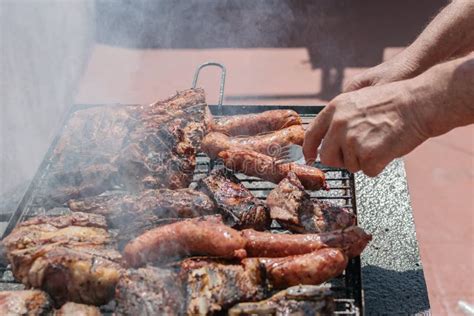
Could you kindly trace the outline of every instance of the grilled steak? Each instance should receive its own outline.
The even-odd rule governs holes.
[[[270,192],[267,198],[267,205],[270,209],[271,218],[277,221],[283,227],[293,232],[302,233],[317,233],[346,228],[355,225],[355,216],[350,210],[336,206],[326,202],[318,201],[313,202],[297,177],[293,172],[290,172],[287,177],[280,182],[277,187]]]
[[[260,300],[264,298],[266,294],[266,286],[265,271],[256,261],[252,262],[245,266],[237,264],[225,264],[217,262],[205,261],[206,262],[197,264],[194,269],[190,269],[191,264],[185,263],[187,271],[188,269],[186,287],[186,303],[188,315],[211,315],[219,312],[241,301],[249,301]]]
[[[202,150],[210,157],[214,159],[217,158],[219,152],[234,148],[247,149],[252,150],[274,157],[279,155],[283,147],[292,144],[297,144],[302,145],[303,143],[305,130],[302,125],[295,125],[275,132],[271,132],[254,136],[230,137],[224,134],[216,132],[212,132],[207,134],[202,141]]]
[[[237,172],[241,172],[249,176],[255,176],[274,183],[278,183],[286,177],[289,172],[294,172],[305,188],[311,190],[318,190],[322,188],[326,188],[325,173],[319,169],[311,166],[296,164],[298,163],[285,163],[279,164],[275,163],[275,159],[271,157],[251,150],[235,149],[232,149],[220,152],[218,156],[223,160],[226,167]]]
[[[130,191],[140,191],[146,188],[185,188],[190,184],[195,166],[195,154],[206,131],[209,120],[206,116],[208,112],[203,89],[191,89],[176,93],[172,98],[145,106],[120,106],[96,107],[78,111],[73,114],[60,138],[52,159],[52,169],[45,188],[43,205],[51,199],[61,204],[70,199],[99,194],[119,184]]]
[[[51,309],[51,307],[48,296],[45,292],[38,290],[23,290],[21,291],[0,291],[0,315],[12,316],[19,315],[48,315]]]
[[[214,131],[223,133],[227,135],[237,136],[242,135],[256,135],[261,133],[279,130],[294,125],[301,125],[301,119],[297,112],[290,110],[271,110],[260,113],[241,115],[227,116],[219,118],[215,118],[212,122],[212,127],[210,128]]]
[[[61,309],[55,311],[54,316],[67,316],[71,315],[78,316],[98,316],[102,315],[98,307],[87,305],[70,302],[69,302],[65,304],[60,308]]]
[[[262,201],[257,198],[230,172],[225,169],[219,169],[212,172],[210,176],[202,179],[198,182],[197,190],[203,192],[213,199],[225,221],[230,226],[238,229],[251,228],[258,230],[265,230],[270,224],[270,218],[268,209]]]
[[[318,315],[322,316],[329,315],[333,315],[335,308],[335,304],[330,290],[326,287],[307,285],[298,285],[279,292],[268,299],[259,302],[241,303],[234,306],[228,312],[228,316],[261,315],[284,316],[289,315],[312,316]]]
[[[246,244],[245,248],[249,257],[283,257],[308,253],[320,249],[329,247],[343,249],[346,254],[349,258],[355,257],[360,255],[372,237],[371,235],[366,233],[362,228],[356,226],[352,226],[346,229],[317,234],[280,234],[265,232],[260,232],[250,229],[242,231],[242,235],[246,240]]]
[[[171,219],[188,218],[214,214],[216,213],[216,207],[213,201],[209,197],[202,193],[191,189],[179,189],[175,190],[165,189],[160,189],[156,190],[149,190],[137,195],[121,194],[106,196],[101,196],[85,198],[81,200],[70,200],[68,203],[69,208],[74,211],[80,211],[96,213],[106,216],[108,223],[110,227],[120,229],[117,237],[120,245],[140,235],[146,231],[160,225],[168,223]]]
[[[133,267],[139,267],[148,262],[158,262],[162,263],[182,257],[194,255],[204,255],[228,258],[242,258],[247,255],[244,249],[245,243],[245,239],[241,236],[239,232],[223,224],[220,217],[210,217],[183,220],[179,222],[158,227],[148,231],[131,241],[126,246],[124,250],[124,257],[128,264]]]
[[[182,315],[184,310],[184,293],[180,282],[177,282],[177,275],[173,271],[152,267],[136,269],[130,269],[122,276],[117,285],[115,298],[117,302],[116,315],[148,315],[152,316],[157,315]]]
[[[27,286],[43,289],[50,295],[57,307],[68,301],[97,305],[103,304],[109,301],[113,295],[114,288],[122,270],[120,266],[121,256],[114,248],[113,240],[105,228],[105,219],[102,215],[79,213],[56,217],[41,216],[19,224],[2,242],[5,248],[15,278]]]
[[[275,288],[283,288],[300,284],[313,285],[317,285],[327,281],[341,274],[347,266],[348,260],[347,256],[340,249],[332,248],[324,248],[307,254],[291,256],[279,258],[248,258],[243,260],[244,265],[252,265],[260,264],[265,266],[270,284]]]

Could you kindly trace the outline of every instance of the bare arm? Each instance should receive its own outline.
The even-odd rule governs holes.
[[[434,65],[452,58],[464,56],[474,50],[474,1],[470,0],[455,0],[440,12],[413,43],[398,55],[386,62],[369,69],[354,77],[344,88],[344,92],[354,91],[363,87],[382,84],[401,80],[411,78],[421,73]]]
[[[344,167],[353,172],[360,170],[370,176],[376,176],[391,161],[408,153],[427,139],[447,132],[456,127],[474,123],[474,54],[435,66],[415,78],[399,81],[342,94],[332,100],[324,110],[313,121],[306,133],[303,148],[306,160],[310,161],[315,159],[318,147],[324,138],[320,152],[322,164],[337,167]]]

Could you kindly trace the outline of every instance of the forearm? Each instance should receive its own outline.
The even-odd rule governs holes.
[[[474,123],[474,53],[466,57],[457,59],[435,66],[418,76],[405,82],[409,92],[412,97],[412,101],[414,120],[420,123],[419,129],[424,133],[426,137],[432,137],[440,135],[449,131],[454,128]]]
[[[463,56],[474,50],[474,1],[470,0],[455,0],[439,13],[412,44],[402,53],[403,59],[415,69],[417,75],[434,65],[454,57]]]

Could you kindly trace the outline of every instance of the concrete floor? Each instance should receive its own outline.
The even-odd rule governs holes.
[[[139,1],[131,10],[125,1],[97,1],[94,6],[88,1],[48,1],[2,1],[1,6],[1,135],[1,193],[6,192],[29,179],[36,168],[67,105],[73,102],[86,103],[148,103],[190,86],[194,69],[201,62],[215,60],[226,64],[228,71],[225,102],[233,104],[324,104],[339,91],[342,83],[356,73],[389,57],[410,42],[445,1],[368,1],[361,5],[347,6],[344,1],[313,1],[307,6],[293,6],[290,1],[260,1],[252,8],[252,2],[242,1],[243,5],[226,7],[211,1],[172,2],[182,4],[173,6],[166,1]],[[462,314],[456,305],[459,298],[474,304],[474,251],[473,209],[474,129],[471,125],[427,142],[405,158],[417,232],[433,315]],[[203,73],[200,83],[207,90],[210,104],[217,101],[218,75],[213,69]],[[249,8],[261,15],[247,16]],[[146,12],[152,3],[161,3]],[[192,20],[193,13],[201,18]],[[270,17],[262,21],[261,16]]]

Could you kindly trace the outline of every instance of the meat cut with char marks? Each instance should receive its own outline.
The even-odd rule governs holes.
[[[356,224],[356,218],[354,213],[347,209],[325,202],[319,200],[313,201],[310,196],[305,190],[298,178],[293,172],[290,172],[287,177],[280,182],[269,194],[266,201],[267,205],[270,209],[270,214],[272,219],[277,221],[281,226],[293,232],[300,233],[317,233],[326,232],[349,227]]]
[[[183,315],[185,296],[183,285],[177,279],[177,274],[170,270],[153,267],[147,267],[138,269],[129,269],[120,279],[117,285],[115,298],[117,302],[116,315],[141,315],[145,316],[166,315]]]
[[[256,135],[262,133],[279,130],[294,125],[301,125],[302,122],[300,117],[296,111],[285,109],[287,110],[271,110],[253,114],[226,116],[213,119],[211,127],[212,131],[220,132],[224,134],[232,136],[247,135]]]
[[[70,199],[99,194],[118,185],[122,186],[130,191],[140,191],[146,188],[185,188],[191,183],[195,164],[195,156],[200,147],[201,140],[207,131],[209,118],[203,89],[192,89],[179,92],[171,98],[148,105],[94,107],[77,111],[73,113],[64,130],[53,153],[51,170],[46,180],[47,185],[42,188],[43,205],[53,200],[57,203],[62,203]]]
[[[325,316],[333,315],[335,310],[335,304],[332,291],[327,287],[323,286],[305,285],[299,285],[288,288],[277,293],[265,300],[257,302],[247,302],[238,304],[229,309],[228,314],[230,316],[264,315],[279,316],[295,315],[302,316],[312,316],[316,315]]]
[[[10,316],[21,315],[48,315],[50,312],[52,307],[50,303],[47,295],[45,292],[38,290],[22,290],[18,291],[0,291],[0,315]]]
[[[306,189],[311,190],[318,190],[322,188],[326,188],[326,184],[324,172],[317,168],[305,165],[301,165],[296,163],[292,163],[276,164],[274,159],[271,157],[254,151],[235,149],[231,149],[219,153],[218,157],[223,160],[226,167],[237,172],[241,172],[249,176],[254,176],[277,184],[287,176],[289,172],[295,173],[298,178]]]
[[[207,134],[202,141],[201,149],[210,157],[214,159],[218,157],[219,152],[236,148],[256,151],[272,157],[277,156],[281,153],[282,148],[288,145],[295,144],[302,145],[304,140],[304,129],[302,125],[294,125],[277,131],[251,136],[231,137],[219,132],[212,132]]]
[[[139,267],[148,262],[159,263],[167,262],[182,257],[197,255],[212,256],[226,258],[242,258],[246,256],[245,249],[245,239],[241,236],[239,232],[223,224],[222,219],[216,215],[203,218],[189,219],[155,228],[146,232],[129,242],[125,247],[123,255],[129,266],[134,267]]]
[[[245,249],[249,257],[284,257],[294,255],[306,254],[324,248],[337,248],[342,249],[349,258],[352,258],[360,255],[372,237],[371,235],[366,233],[361,227],[354,226],[345,229],[317,234],[288,234],[264,232],[259,232],[251,229],[243,230],[242,235],[246,241]]]
[[[70,200],[68,203],[69,208],[74,211],[88,212],[100,214],[105,216],[110,227],[118,229],[117,239],[120,247],[130,240],[140,235],[148,230],[167,223],[175,219],[196,217],[215,214],[217,210],[216,206],[212,200],[206,195],[198,191],[186,188],[174,190],[166,189],[148,190],[140,194],[120,194],[105,196],[90,197],[79,200]]]
[[[268,209],[264,203],[253,195],[240,181],[235,175],[223,168],[214,171],[207,177],[199,181],[196,189],[208,195],[216,204],[219,212],[223,217],[227,225],[238,229],[251,228],[258,230],[263,230],[270,226],[270,218]]]
[[[54,312],[54,316],[67,316],[71,315],[78,316],[98,316],[102,315],[100,311],[100,309],[95,306],[88,305],[75,303],[73,302],[69,302],[65,304],[59,309]]]
[[[21,223],[2,242],[4,248],[15,278],[27,286],[43,289],[52,299],[55,306],[59,306],[68,301],[87,304],[98,305],[105,304],[112,298],[114,289],[122,270],[120,265],[121,256],[115,249],[115,243],[106,229],[105,219],[102,215],[78,213],[56,217],[41,216]]]
[[[266,295],[267,290],[265,270],[258,262],[252,262],[245,266],[238,264],[227,264],[217,261],[207,260],[193,264],[189,262],[191,259],[187,259],[183,264],[186,276],[186,303],[188,315],[212,315],[223,311],[236,303],[243,301],[251,301],[263,299]]]
[[[260,264],[264,265],[267,272],[267,276],[271,285],[276,288],[284,288],[300,284],[307,285],[317,285],[325,282],[341,274],[347,266],[348,259],[342,250],[333,248],[324,248],[306,254],[277,258],[248,258],[243,260],[244,265],[250,264],[254,265],[256,260]]]

